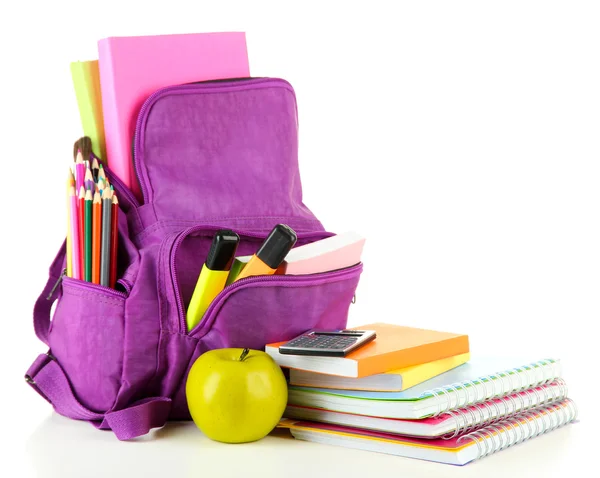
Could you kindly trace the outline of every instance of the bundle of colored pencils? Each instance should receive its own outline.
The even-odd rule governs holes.
[[[67,182],[68,216],[67,241],[67,277],[83,280],[104,286],[114,288],[116,283],[118,239],[118,198],[104,171],[102,165],[94,158],[91,164],[89,160],[84,160],[81,151],[76,150],[74,169],[70,168]]]

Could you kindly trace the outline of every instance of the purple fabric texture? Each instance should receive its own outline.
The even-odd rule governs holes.
[[[185,313],[215,230],[226,227],[239,233],[241,240],[237,255],[253,254],[275,224],[286,223],[298,232],[298,246],[331,236],[303,203],[297,156],[298,147],[296,101],[292,87],[282,79],[250,79],[170,87],[153,94],[142,107],[136,129],[134,163],[145,199],[141,205],[106,167],[106,172],[120,197],[121,209],[119,228],[119,279],[117,291],[70,278],[60,279],[65,262],[64,245],[51,267],[49,281],[34,309],[34,323],[37,336],[48,345],[54,360],[37,359],[28,375],[28,382],[64,416],[92,421],[101,428],[112,428],[120,439],[133,438],[170,419],[190,419],[185,397],[185,380],[192,364],[204,351],[225,347],[246,347],[263,350],[266,343],[289,339],[311,328],[345,328],[348,312],[362,269],[362,264],[343,270],[305,276],[275,276],[250,278],[227,287],[211,305],[201,323],[188,333],[185,326]],[[58,298],[54,316],[50,322],[51,304]]]

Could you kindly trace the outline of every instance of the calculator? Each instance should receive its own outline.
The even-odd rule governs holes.
[[[279,349],[279,354],[326,356],[343,357],[376,338],[376,332],[367,330],[344,330],[324,331],[314,330],[301,335],[280,346]]]

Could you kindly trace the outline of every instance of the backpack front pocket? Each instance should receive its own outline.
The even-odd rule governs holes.
[[[346,327],[349,309],[362,271],[362,263],[347,268],[318,274],[255,276],[239,280],[228,286],[214,299],[198,325],[188,332],[185,321],[185,313],[199,272],[208,252],[215,228],[198,227],[176,235],[164,243],[161,255],[160,277],[164,277],[164,289],[161,307],[161,322],[163,326],[159,355],[161,363],[157,376],[161,378],[160,393],[174,398],[172,419],[189,418],[185,396],[185,382],[189,369],[198,356],[210,349],[237,347],[264,350],[265,344],[290,339],[310,329],[337,329]],[[242,255],[254,253],[264,239],[264,235],[258,235],[237,231],[241,239]],[[330,236],[328,232],[319,232],[299,236],[299,245]],[[190,264],[195,253],[199,253],[195,264]]]

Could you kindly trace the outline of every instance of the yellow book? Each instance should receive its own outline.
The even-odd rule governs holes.
[[[469,361],[470,354],[469,352],[430,362],[399,369],[384,373],[358,378],[330,375],[294,369],[290,369],[290,385],[320,388],[351,390],[399,392],[419,384],[461,365]]]
[[[72,62],[70,66],[73,83],[75,90],[81,122],[83,130],[83,134],[91,139],[93,151],[106,165],[107,163],[104,126],[98,60],[91,61],[82,61]]]

